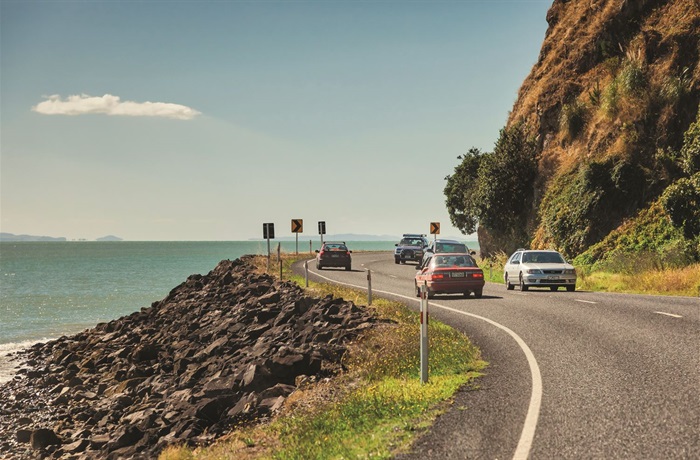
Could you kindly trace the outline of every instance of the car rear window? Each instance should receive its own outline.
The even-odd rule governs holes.
[[[468,252],[465,244],[457,243],[451,244],[453,243],[440,243],[436,245],[437,252],[447,252],[464,253]]]
[[[463,256],[439,256],[439,255],[433,258],[433,263],[435,267],[475,267],[476,265],[471,257]]]
[[[347,251],[347,247],[345,245],[333,244],[326,244],[325,246],[325,250],[343,250]]]

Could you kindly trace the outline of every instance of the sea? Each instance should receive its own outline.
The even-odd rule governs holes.
[[[246,254],[267,254],[267,241],[190,242],[0,242],[0,383],[9,380],[15,372],[15,365],[7,355],[38,342],[43,342],[90,328],[101,322],[107,322],[138,311],[167,296],[169,292],[193,274],[208,274],[221,260],[234,259]],[[281,252],[314,254],[320,243],[307,241],[271,241],[271,250],[274,256],[279,243]],[[394,248],[395,241],[347,241],[350,250],[390,250]]]

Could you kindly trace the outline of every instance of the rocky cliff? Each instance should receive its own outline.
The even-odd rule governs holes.
[[[371,312],[341,299],[308,297],[296,284],[276,281],[270,276],[257,273],[245,260],[223,261],[207,275],[192,275],[162,300],[141,311],[72,336],[33,346],[16,357],[25,364],[16,378],[0,387],[0,450],[3,458],[84,458],[88,459],[131,458],[153,459],[170,443],[207,443],[236,424],[267,417],[279,410],[298,384],[336,373],[347,344],[376,322]]]
[[[690,180],[690,194],[683,198],[690,207],[700,195],[699,181],[692,178],[700,169],[697,127],[700,95],[700,0],[555,0],[547,14],[548,27],[538,60],[523,83],[505,128],[521,127],[535,144],[536,176],[527,195],[526,215],[522,222],[527,232],[516,241],[486,225],[480,231],[480,243],[485,252],[508,251],[522,244],[560,249],[571,257],[581,254],[626,222],[655,205],[678,180]],[[669,206],[663,206],[672,222],[681,226],[685,220],[700,219],[697,213],[675,219]]]

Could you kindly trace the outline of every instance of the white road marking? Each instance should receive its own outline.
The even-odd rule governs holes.
[[[585,303],[593,304],[597,304],[599,302],[583,300],[579,299],[574,299],[574,301]]]
[[[661,315],[664,315],[675,318],[682,318],[683,316],[670,313],[658,311],[654,312]]]
[[[507,327],[490,319],[477,315],[452,308],[432,302],[429,304],[448,311],[482,320],[504,331],[514,339],[525,355],[531,372],[532,390],[530,402],[519,441],[512,460],[527,460],[532,445],[540,411],[542,396],[542,382],[541,375],[538,364],[534,355],[524,340],[513,331]],[[360,286],[334,280],[321,275],[317,272],[312,272],[317,276],[334,283],[356,288],[366,290],[366,286]],[[373,292],[381,293],[391,295],[413,301],[419,302],[419,299],[391,292],[373,289]]]
[[[387,275],[392,278],[397,279],[398,277],[394,275]]]

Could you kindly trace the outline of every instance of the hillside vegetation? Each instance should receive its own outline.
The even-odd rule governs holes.
[[[521,87],[518,97],[492,152],[470,149],[447,178],[446,201],[453,224],[467,234],[477,230],[482,253],[489,256],[501,251],[508,253],[521,246],[558,249],[581,265],[621,270],[620,261],[638,259],[641,254],[654,254],[654,268],[678,267],[700,262],[700,66],[700,0],[555,0],[547,14],[548,27],[538,60]]]

